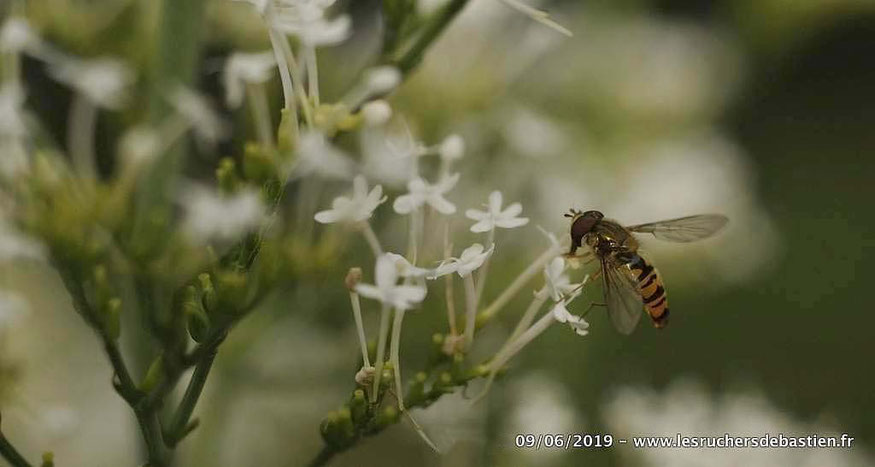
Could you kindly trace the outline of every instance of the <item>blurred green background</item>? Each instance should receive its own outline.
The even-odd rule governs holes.
[[[852,459],[826,458],[821,465],[872,465],[875,430],[871,331],[875,325],[868,289],[875,280],[875,219],[871,207],[875,192],[875,65],[875,3],[863,0],[619,1],[559,1],[542,4],[576,36],[566,40],[491,0],[474,0],[390,103],[425,141],[437,141],[451,131],[461,133],[469,144],[457,204],[476,208],[492,188],[522,202],[533,223],[564,234],[562,214],[570,207],[599,209],[629,224],[713,210],[731,215],[733,225],[724,238],[676,248],[644,243],[668,284],[673,322],[664,332],[643,325],[629,338],[612,331],[603,312],[591,313],[592,333],[583,340],[564,329],[551,329],[517,357],[486,403],[470,411],[462,400],[422,413],[423,425],[447,448],[443,458],[433,454],[404,423],[338,457],[337,466],[428,465],[661,465],[666,459],[625,448],[532,453],[513,447],[512,432],[614,432],[632,424],[611,407],[624,403],[623,388],[665,396],[685,381],[698,386],[688,408],[719,405],[730,394],[748,394],[768,402],[775,426],[803,427],[809,432],[846,432],[857,438]],[[265,307],[241,325],[223,351],[200,408],[203,427],[181,447],[184,465],[296,465],[318,451],[318,420],[347,397],[355,367],[356,344],[345,296],[337,291],[344,270],[368,257],[361,244],[355,252],[337,252],[337,263],[293,279]],[[31,302],[31,316],[5,333],[4,361],[16,369],[19,388],[8,404],[69,407],[76,428],[51,435],[23,409],[4,421],[4,430],[36,450],[51,442],[61,465],[132,465],[137,441],[132,419],[109,385],[109,372],[87,328],[76,320],[51,273],[36,267],[6,267],[3,284],[25,291]],[[141,7],[146,20],[122,11],[103,29],[89,29],[108,2],[33,0],[27,14],[48,38],[71,50],[115,52],[134,62],[147,61],[150,6]],[[229,2],[210,2],[203,57],[197,71],[203,89],[220,98],[216,64],[232,49],[266,47],[255,20]],[[355,33],[348,45],[319,52],[326,94],[339,96],[373,49],[377,1],[341,2],[352,13]],[[501,234],[487,294],[495,294],[547,244],[534,228]],[[66,97],[36,69],[28,69],[29,104],[62,140]],[[414,368],[426,358],[428,337],[445,326],[442,310],[434,304],[406,321],[403,361]],[[525,305],[521,299],[503,315],[504,328],[485,332],[482,345],[498,344]],[[210,176],[216,154],[190,156],[187,171],[193,176]],[[234,153],[248,131],[243,115],[231,115],[237,124],[233,139],[218,152]],[[704,450],[672,465],[716,465]],[[101,120],[106,145],[126,116]],[[121,33],[112,21],[138,25]],[[782,465],[780,460],[753,461],[749,465]],[[721,419],[712,425],[722,435]]]

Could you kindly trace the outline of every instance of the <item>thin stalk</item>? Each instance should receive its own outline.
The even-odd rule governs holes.
[[[400,370],[400,343],[401,329],[405,312],[404,310],[396,309],[394,315],[394,319],[392,327],[392,333],[390,345],[390,361],[393,365],[395,380],[396,393],[399,409],[403,412],[405,409],[403,399],[403,388]]]
[[[448,323],[450,331],[450,335],[454,337],[457,336],[456,313],[455,309],[454,288],[454,276],[448,273],[445,277],[445,292],[447,311]],[[444,242],[444,257],[447,258],[451,256],[452,252],[452,245],[449,241],[449,225],[447,225],[445,229]]]
[[[476,322],[476,290],[472,273],[463,277],[463,281],[465,286],[466,310],[466,320],[464,332],[465,346],[466,350],[469,350],[473,342]]]
[[[248,101],[255,125],[257,134],[260,142],[265,148],[272,151],[275,147],[273,125],[271,121],[268,99],[264,88],[264,84],[247,84]]]
[[[164,441],[170,448],[174,448],[179,441],[189,432],[189,421],[194,410],[201,395],[213,363],[217,354],[215,347],[211,352],[207,353],[197,364],[187,387],[184,395],[172,419],[169,429],[165,431]]]
[[[292,77],[292,84],[296,95],[303,111],[304,119],[308,126],[313,127],[313,120],[311,107],[303,85],[303,78],[301,75],[300,68],[295,58],[287,39],[282,37],[279,45],[284,55]]]
[[[484,290],[490,262],[492,255],[490,255],[485,261],[478,271],[476,295],[475,308],[479,305]],[[489,231],[486,248],[494,244],[495,234],[495,229],[494,227]]]
[[[68,124],[67,143],[73,165],[77,172],[83,177],[95,179],[97,174],[94,147],[94,139],[96,130],[97,108],[88,98],[81,93],[77,93],[72,100],[68,118]]]
[[[531,324],[538,312],[546,301],[547,297],[547,293],[538,293],[533,299],[529,306],[524,313],[505,345],[506,346],[519,336],[522,332],[528,328]]]
[[[308,83],[309,95],[315,106],[319,106],[320,102],[319,82],[316,51],[314,46],[310,44],[305,44],[303,48],[305,56],[305,60],[308,77]]]
[[[368,221],[363,221],[362,232],[372,251],[377,258],[383,254],[383,251],[378,238],[370,225]]]
[[[484,387],[480,394],[473,399],[472,404],[478,402],[485,397],[491,387],[498,372],[504,365],[524,347],[548,328],[555,320],[552,313],[547,312],[538,321],[524,332],[515,340],[506,345],[493,359],[489,364],[490,372]]]
[[[366,339],[361,312],[361,308],[359,296],[356,292],[351,290],[350,293],[350,298],[359,339],[362,354],[363,362],[365,368],[371,367],[368,352]]]
[[[0,431],[0,455],[13,467],[31,467],[31,465],[17,450]]]
[[[519,274],[509,286],[483,311],[478,314],[477,319],[478,325],[482,325],[494,317],[513,297],[518,291],[541,270],[541,268],[561,252],[563,248],[562,244],[557,244],[552,246],[545,251],[523,271]]]
[[[370,396],[370,401],[375,404],[378,393],[380,381],[381,379],[385,356],[385,348],[389,330],[389,321],[390,309],[388,305],[383,304],[381,312],[380,325],[377,350],[376,354],[375,371],[372,394]]]
[[[269,37],[277,64],[280,75],[283,90],[284,100],[284,109],[291,109],[296,112],[294,98],[295,94],[289,67],[282,44],[286,42],[284,37],[272,28],[269,28]]]
[[[448,25],[463,8],[468,2],[468,0],[452,0],[438,11],[430,19],[413,44],[394,63],[402,73],[407,73],[417,66],[422,59],[425,52],[440,35]]]

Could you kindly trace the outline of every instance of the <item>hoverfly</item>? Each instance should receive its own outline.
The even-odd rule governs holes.
[[[712,214],[697,215],[632,226],[623,226],[615,221],[606,219],[601,212],[592,210],[583,212],[572,209],[565,216],[571,218],[571,247],[567,256],[574,257],[577,250],[586,244],[599,261],[605,300],[609,315],[615,328],[623,334],[631,334],[641,317],[642,308],[649,314],[656,328],[663,328],[668,323],[669,311],[667,299],[663,283],[656,269],[638,253],[638,242],[633,233],[648,233],[661,240],[686,243],[703,239],[712,236],[728,223],[728,218],[722,215]]]

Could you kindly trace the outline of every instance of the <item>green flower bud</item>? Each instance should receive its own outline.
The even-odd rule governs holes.
[[[220,160],[218,167],[215,172],[220,190],[224,193],[232,193],[236,191],[242,183],[236,171],[236,165],[234,160],[229,157],[225,157]]]
[[[163,356],[159,356],[154,359],[147,370],[146,374],[138,388],[144,392],[148,392],[152,390],[164,376],[164,369]]]
[[[298,129],[297,129],[290,109],[283,109],[281,112],[281,118],[278,130],[277,139],[277,143],[279,151],[288,158],[285,162],[291,162],[291,158],[294,156],[297,145]]]
[[[350,410],[353,422],[357,424],[361,423],[367,417],[368,403],[364,390],[360,389],[356,389],[353,393],[352,397],[349,403]]]
[[[216,276],[218,304],[224,310],[231,313],[236,313],[240,311],[244,308],[247,301],[248,289],[248,281],[246,273],[235,271],[224,271],[218,273]]]
[[[418,372],[411,381],[409,390],[405,400],[405,404],[410,407],[416,406],[425,399],[425,383],[428,377],[427,373],[423,372]]]
[[[400,415],[397,409],[393,406],[387,406],[376,415],[375,419],[375,423],[378,428],[384,428],[389,426],[395,423],[400,419]]]
[[[42,460],[41,467],[54,467],[54,456],[53,452],[49,451],[42,453]]]
[[[203,341],[209,333],[210,325],[210,320],[203,308],[201,300],[194,285],[186,287],[186,296],[182,303],[182,309],[186,318],[187,326],[190,335],[194,341],[199,343]]]
[[[113,340],[117,340],[120,336],[120,316],[122,308],[122,302],[120,298],[115,297],[108,300],[104,312],[103,323],[106,334]]]
[[[203,273],[198,276],[198,279],[202,296],[202,303],[204,308],[207,313],[212,313],[216,311],[218,298],[212,283],[211,277],[209,273]]]
[[[246,179],[255,183],[262,183],[277,178],[277,172],[276,163],[270,152],[265,148],[256,143],[251,142],[244,145],[243,166],[243,174]]]

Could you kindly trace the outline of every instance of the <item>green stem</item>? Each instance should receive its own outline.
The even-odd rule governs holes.
[[[329,461],[333,458],[337,451],[328,446],[324,446],[322,450],[307,464],[310,467],[321,467],[327,465]]]
[[[31,467],[31,465],[16,449],[5,437],[1,432],[0,434],[0,454],[6,461],[10,463],[12,467]]]
[[[179,441],[189,432],[189,421],[205,385],[208,376],[217,353],[217,349],[213,348],[211,352],[206,354],[202,360],[197,364],[184,395],[173,417],[170,427],[165,433],[164,441],[170,448],[174,448]]]
[[[469,0],[451,0],[431,18],[415,41],[406,51],[403,55],[394,61],[394,65],[405,75],[418,65],[422,59],[425,52],[440,35],[446,27],[464,7]]]

